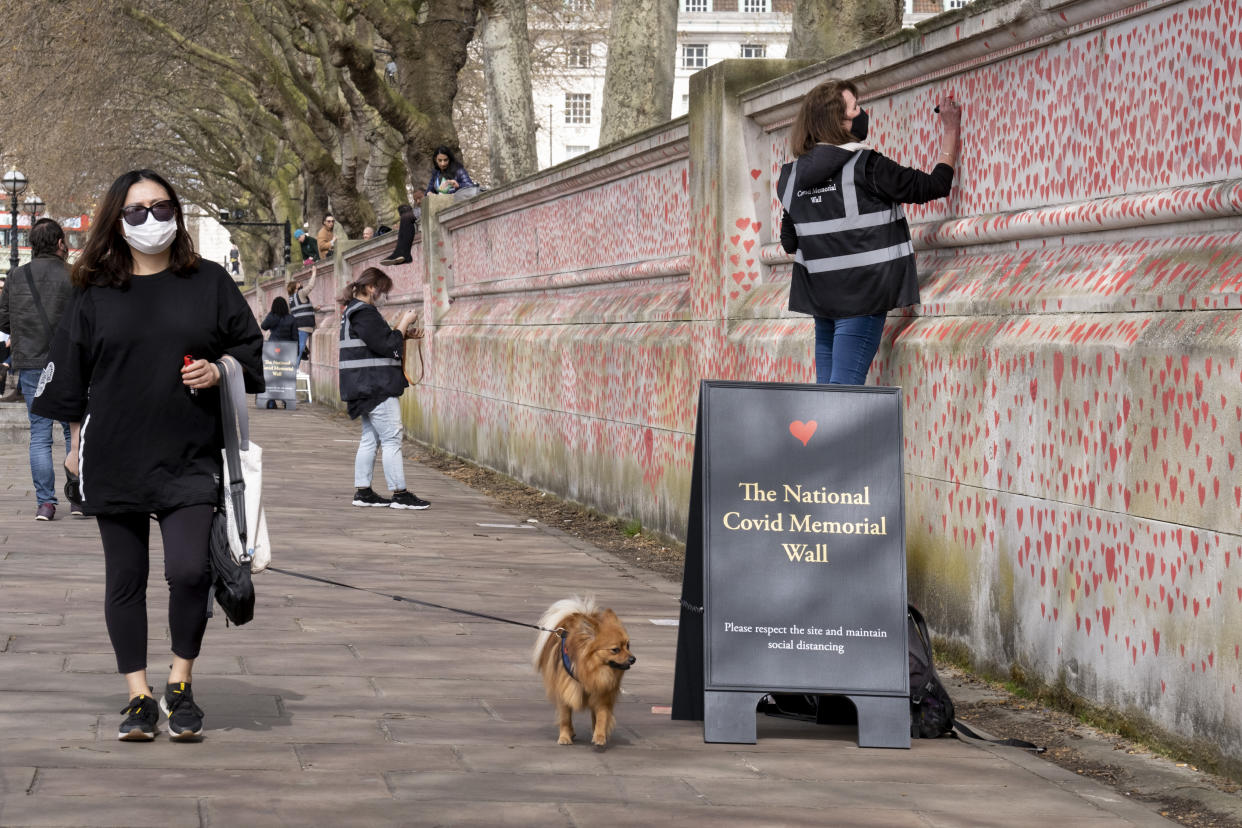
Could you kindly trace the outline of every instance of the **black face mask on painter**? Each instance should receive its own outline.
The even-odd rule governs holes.
[[[851,132],[860,143],[866,140],[868,132],[869,119],[866,111],[860,109],[859,113],[852,121]]]

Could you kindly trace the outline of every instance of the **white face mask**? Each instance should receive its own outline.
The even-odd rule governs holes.
[[[156,220],[153,215],[148,214],[146,220],[142,225],[133,226],[122,220],[123,234],[128,244],[135,250],[142,253],[152,255],[161,253],[171,245],[177,233],[177,226],[175,218],[162,222]]]

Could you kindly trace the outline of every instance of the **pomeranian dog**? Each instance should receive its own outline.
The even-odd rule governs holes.
[[[592,744],[604,747],[615,726],[614,709],[624,674],[637,661],[629,649],[630,642],[626,630],[612,609],[597,609],[593,596],[583,599],[576,597],[555,602],[543,615],[538,625],[551,630],[563,630],[564,634],[541,631],[533,648],[533,664],[542,677],[548,697],[555,705],[559,744],[566,745],[573,743],[574,731],[571,717],[574,711],[589,709],[592,717]]]

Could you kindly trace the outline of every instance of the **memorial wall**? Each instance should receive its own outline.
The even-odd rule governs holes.
[[[729,60],[694,76],[689,116],[464,203],[429,197],[413,264],[387,269],[397,282],[390,305],[423,309],[425,379],[402,399],[409,435],[593,508],[678,536],[685,530],[699,379],[813,382],[811,320],[785,312],[790,259],[780,250],[775,178],[787,155],[787,130],[801,95],[826,77],[854,77],[871,118],[871,145],[903,164],[930,168],[938,149],[937,96],[950,91],[964,105],[962,158],[950,199],[908,210],[919,258],[922,305],[890,316],[868,383],[901,387],[909,591],[939,634],[965,645],[981,663],[1043,679],[1242,762],[1242,468],[1242,45],[1242,0],[1097,0],[980,2],[825,64]],[[354,246],[321,272],[313,296],[320,312],[311,371],[317,401],[334,401],[338,309],[331,297],[355,273],[390,254],[392,237]],[[261,282],[251,301],[265,310],[280,280]]]

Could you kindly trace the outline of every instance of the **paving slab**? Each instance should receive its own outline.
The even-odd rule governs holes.
[[[265,448],[265,499],[277,566],[370,589],[518,621],[513,625],[269,572],[257,578],[256,619],[239,629],[213,617],[195,673],[195,695],[206,712],[206,738],[199,744],[172,744],[165,731],[151,744],[119,743],[114,737],[125,695],[103,624],[102,556],[93,519],[35,522],[23,435],[0,448],[0,602],[0,826],[225,825],[480,825],[559,826],[810,825],[899,826],[1029,825],[1039,821],[1078,826],[1168,825],[1153,809],[1018,751],[947,740],[915,743],[909,751],[860,750],[854,729],[761,717],[755,745],[705,745],[701,725],[669,719],[677,628],[652,621],[677,618],[680,585],[628,565],[550,527],[533,524],[457,481],[407,460],[408,487],[434,503],[426,512],[354,508],[349,504],[358,425],[327,409],[303,406],[295,411],[252,411],[252,436]],[[620,613],[639,661],[626,678],[614,738],[602,750],[587,743],[588,716],[576,717],[577,744],[557,746],[553,711],[528,661],[536,632],[528,627],[556,599],[589,592]],[[170,661],[159,534],[154,532],[149,596],[149,680],[161,687]],[[479,526],[488,523],[534,526],[526,529]]]

